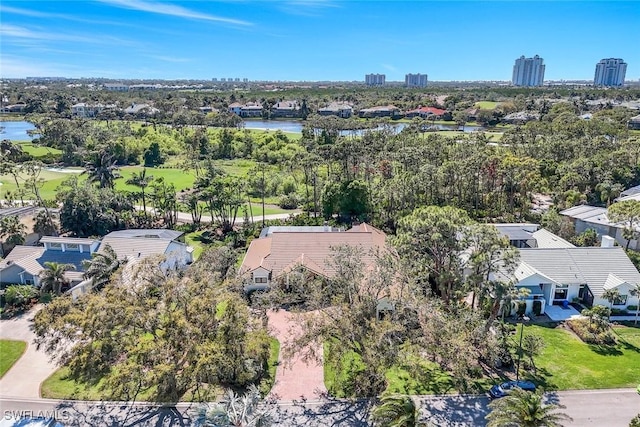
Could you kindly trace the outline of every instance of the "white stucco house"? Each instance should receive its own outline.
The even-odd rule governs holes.
[[[516,288],[526,288],[530,294],[524,299],[527,304],[526,314],[532,313],[534,301],[539,301],[542,305],[541,313],[545,313],[545,308],[550,305],[559,305],[576,300],[588,306],[597,305],[609,306],[610,302],[603,298],[603,293],[610,289],[618,289],[621,298],[613,303],[614,308],[624,309],[631,305],[636,306],[639,302],[638,296],[631,296],[628,290],[640,281],[640,274],[621,247],[574,247],[572,248],[532,248],[520,249],[520,262],[513,274],[512,279],[515,283]]]

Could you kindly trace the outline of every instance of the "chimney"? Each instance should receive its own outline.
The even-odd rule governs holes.
[[[615,243],[615,239],[612,237],[605,235],[603,235],[601,241],[601,247],[606,248],[610,248],[614,247]]]

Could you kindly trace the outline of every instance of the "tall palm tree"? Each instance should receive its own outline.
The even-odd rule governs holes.
[[[60,295],[63,286],[69,285],[70,281],[65,275],[66,271],[76,270],[75,265],[52,262],[44,262],[45,269],[40,274],[40,287],[41,293],[52,291],[56,295]]]
[[[108,243],[104,248],[103,252],[92,254],[92,259],[84,262],[85,271],[84,276],[85,279],[91,279],[92,289],[100,290],[107,284],[108,284],[112,276],[127,260],[119,260],[116,253]]]
[[[140,188],[140,193],[143,205],[144,214],[147,215],[146,204],[146,198],[145,189],[150,185],[153,180],[153,176],[147,176],[146,172],[146,168],[142,168],[144,169],[139,173],[134,172],[130,179],[126,180],[126,184],[136,186],[134,187]]]
[[[112,154],[105,150],[103,150],[92,153],[92,160],[85,165],[85,173],[88,174],[88,180],[93,183],[97,182],[101,188],[109,188],[113,189],[115,179],[120,177],[118,170],[117,161]]]
[[[26,230],[26,226],[20,222],[18,216],[9,216],[3,217],[0,221],[0,238],[5,238],[6,243],[13,246],[17,245],[21,245],[25,243]]]
[[[415,403],[410,396],[398,394],[391,394],[382,397],[379,405],[373,410],[371,418],[374,426],[395,427],[415,427],[418,416]]]
[[[505,427],[509,426],[518,427],[561,427],[563,422],[573,420],[566,414],[561,412],[557,412],[558,409],[564,409],[565,406],[557,404],[543,404],[543,391],[531,392],[516,388],[508,396],[495,400],[488,405],[491,411],[486,417],[487,423],[487,427]]]

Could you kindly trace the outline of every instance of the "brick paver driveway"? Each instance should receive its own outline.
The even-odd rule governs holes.
[[[316,344],[320,362],[312,361],[303,361],[301,355],[305,351],[299,352],[291,358],[285,358],[282,351],[292,339],[300,334],[301,330],[298,319],[303,314],[294,314],[284,310],[268,311],[269,328],[280,343],[281,347],[279,358],[279,364],[277,368],[275,385],[271,391],[270,396],[282,401],[301,400],[306,399],[310,400],[321,398],[326,392],[322,360],[322,348],[320,343]]]

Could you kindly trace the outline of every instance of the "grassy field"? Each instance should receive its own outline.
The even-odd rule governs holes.
[[[539,372],[532,379],[547,389],[555,390],[578,389],[595,389],[625,387],[636,387],[640,381],[640,328],[624,327],[615,327],[614,331],[618,339],[618,344],[613,347],[590,345],[586,344],[571,332],[564,329],[531,325],[525,327],[525,334],[537,334],[543,337],[546,345],[539,356],[535,360]]]
[[[36,145],[29,141],[14,141],[21,147],[23,151],[33,156],[37,159],[45,156],[51,154],[58,155],[63,152],[59,149]]]
[[[6,373],[15,363],[22,355],[26,351],[27,343],[22,341],[6,340],[0,340],[0,378],[2,378]]]
[[[480,101],[475,103],[475,107],[482,109],[491,110],[495,109],[498,105],[499,104],[498,102],[490,101]]]
[[[60,399],[87,400],[109,400],[109,392],[101,390],[102,380],[96,384],[90,385],[86,385],[80,384],[69,378],[69,368],[63,367],[54,372],[51,376],[44,381],[41,386],[41,394],[43,398]],[[265,395],[270,390],[274,383],[280,348],[280,344],[276,338],[270,338],[270,356],[268,362],[269,366],[268,370],[269,374],[260,385],[261,390]],[[149,398],[150,392],[138,395],[137,400],[144,401]],[[184,398],[185,402],[193,400],[192,396],[188,393]]]

